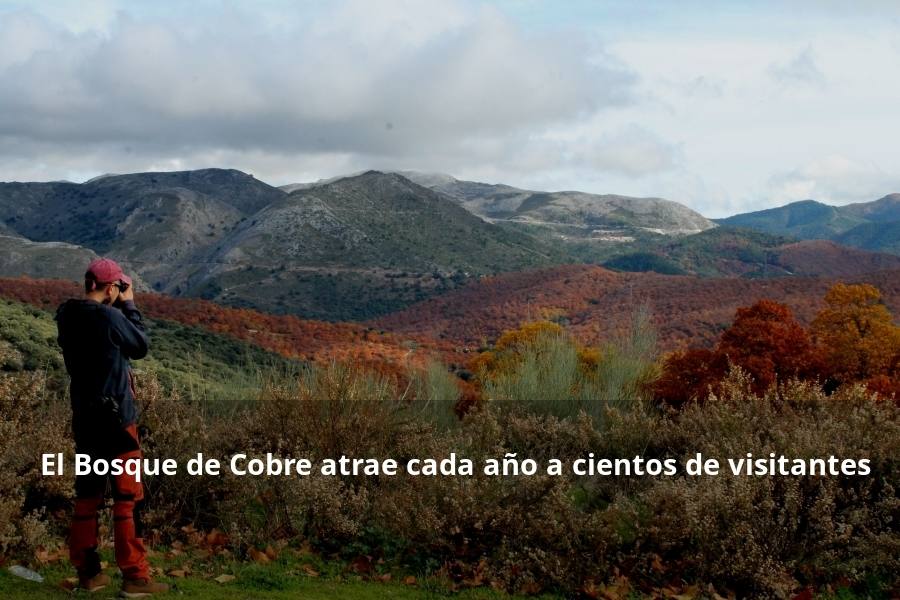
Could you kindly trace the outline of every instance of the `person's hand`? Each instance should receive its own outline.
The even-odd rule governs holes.
[[[118,300],[122,302],[133,300],[134,296],[133,291],[133,285],[128,285],[126,289],[123,292],[120,287],[120,290]]]

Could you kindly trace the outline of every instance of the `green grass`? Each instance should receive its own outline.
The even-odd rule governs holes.
[[[508,600],[516,597],[487,588],[481,588],[453,592],[441,581],[425,580],[412,585],[390,582],[363,581],[360,576],[343,574],[312,577],[299,570],[300,563],[280,560],[266,565],[231,562],[218,564],[210,573],[194,574],[184,578],[162,577],[155,578],[173,586],[172,592],[161,597],[167,598],[180,597],[202,600],[237,599],[243,600],[268,599],[286,599],[325,600],[336,599],[363,600],[388,598],[399,599],[456,598],[460,600]],[[40,570],[45,579],[44,583],[35,583],[15,577],[5,569],[0,570],[0,597],[9,600],[42,598],[53,599],[84,598],[103,599],[116,597],[121,583],[121,578],[115,575],[109,588],[93,594],[82,591],[71,592],[60,587],[63,580],[74,576],[74,572],[62,564]],[[217,583],[213,578],[222,574],[234,575],[235,579],[226,583]],[[543,595],[544,599],[549,600],[560,597]],[[112,574],[115,570],[109,567],[106,572]]]
[[[207,405],[233,408],[235,403],[250,399],[259,391],[261,380],[273,373],[292,373],[300,367],[301,363],[262,349],[255,345],[201,329],[165,320],[151,320],[147,322],[151,340],[150,351],[146,358],[132,363],[136,373],[154,373],[166,387],[178,387],[187,398]],[[11,301],[0,299],[0,370],[47,370],[58,383],[66,380],[61,351],[56,341],[56,325],[50,312]]]
[[[0,300],[0,370],[13,371],[18,370],[57,369],[63,366],[62,357],[56,342],[56,326],[49,312],[7,300]]]
[[[180,387],[189,398],[209,406],[224,405],[231,407],[254,397],[261,387],[262,380],[270,373],[292,373],[300,367],[301,363],[262,349],[252,344],[209,332],[201,328],[182,325],[171,321],[155,320],[149,322],[151,349],[146,359],[134,362],[136,372],[146,371],[155,373],[163,384]]]
[[[391,582],[364,581],[359,575],[324,575],[320,577],[312,577],[297,569],[299,563],[280,560],[274,563],[263,565],[232,562],[219,565],[218,572],[177,578],[164,576],[155,578],[172,586],[170,593],[158,596],[162,598],[187,598],[199,600],[258,600],[267,599],[280,600],[379,600],[385,598],[400,600],[441,599],[470,600],[513,600],[526,597],[503,593],[489,588],[468,589],[454,592],[442,581],[432,579],[420,580],[414,585]],[[5,568],[0,569],[0,596],[5,600],[60,599],[86,599],[103,600],[116,597],[122,581],[116,573],[110,587],[92,594],[80,590],[72,592],[62,588],[61,583],[75,574],[65,564],[39,570],[45,579],[43,583],[30,582],[11,575]],[[858,593],[842,587],[833,593],[815,595],[816,600],[860,600],[871,597],[884,597]],[[526,596],[532,600],[560,600],[562,596],[543,594],[539,596]],[[219,574],[233,575],[235,580],[220,584],[212,579]],[[633,591],[627,598],[637,600],[649,597]],[[108,568],[106,572],[112,574],[116,569]]]

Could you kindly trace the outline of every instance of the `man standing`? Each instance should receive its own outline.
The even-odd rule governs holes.
[[[148,342],[141,316],[134,303],[131,280],[112,259],[101,258],[91,262],[85,274],[85,298],[67,300],[57,309],[58,342],[62,348],[66,368],[71,379],[70,392],[73,415],[72,425],[76,451],[97,458],[142,458],[136,427],[137,413],[134,400],[134,390],[129,360],[142,359],[148,352]],[[116,563],[123,574],[122,597],[139,598],[168,590],[168,585],[151,582],[137,509],[143,500],[143,485],[133,476],[125,474],[118,476],[77,475],[75,484],[76,500],[69,541],[70,559],[77,570],[81,587],[89,591],[97,591],[110,585],[110,577],[102,572],[97,551],[98,513],[110,482],[112,490]]]

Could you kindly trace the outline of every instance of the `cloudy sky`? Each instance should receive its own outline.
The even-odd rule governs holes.
[[[872,200],[900,189],[900,3],[888,1],[702,2],[392,0],[219,2],[210,0],[138,2],[69,0],[34,2],[0,1],[0,181],[83,180],[102,173],[225,167],[241,169],[275,185],[318,179],[369,168],[440,171],[462,178],[550,190],[567,189],[671,198],[714,217],[811,198],[837,204]]]

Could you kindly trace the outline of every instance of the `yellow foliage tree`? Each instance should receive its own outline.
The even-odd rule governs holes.
[[[595,348],[582,346],[572,339],[569,333],[559,324],[548,321],[536,321],[522,324],[518,329],[504,331],[497,340],[493,349],[479,354],[470,365],[473,371],[484,376],[489,376],[503,372],[509,372],[519,364],[523,352],[538,345],[540,340],[550,337],[560,337],[568,339],[575,345],[580,365],[586,372],[595,369],[600,361],[600,351]]]
[[[495,346],[498,351],[513,350],[532,344],[544,335],[563,335],[564,331],[563,327],[557,323],[546,321],[537,321],[522,324],[518,329],[504,331],[498,339]]]
[[[884,304],[879,289],[867,284],[850,285],[838,283],[829,290],[825,297],[826,306],[815,318],[811,327],[813,333],[825,347],[826,359],[831,373],[841,382],[870,380],[874,378],[900,377],[900,327],[894,324],[891,313]]]

